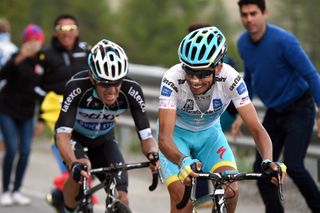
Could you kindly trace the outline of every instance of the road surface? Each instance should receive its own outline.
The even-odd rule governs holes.
[[[22,207],[20,206],[4,207],[0,206],[0,212],[3,213],[32,213],[55,213],[54,209],[47,204],[44,199],[45,195],[49,192],[52,187],[51,183],[55,175],[60,171],[51,152],[49,139],[41,138],[33,142],[33,149],[30,160],[28,170],[26,175],[22,192],[31,197],[32,201],[31,205]],[[135,213],[160,213],[169,212],[169,201],[167,191],[164,184],[160,184],[154,192],[149,192],[148,187],[151,182],[151,175],[147,169],[129,171],[129,194],[130,206]],[[259,212],[264,212],[264,207],[257,191],[255,184],[252,182],[242,182],[240,186],[240,193],[241,193],[236,213]],[[310,212],[307,207],[303,199],[295,187],[289,179],[284,188],[285,192],[285,201],[286,211],[292,213],[306,213]],[[141,160],[145,160],[143,157],[131,154],[126,154],[125,157],[128,162],[136,162]],[[96,212],[104,212],[103,204],[103,191],[99,191],[97,195],[102,204],[95,206]],[[203,208],[197,212],[210,212],[209,208]],[[0,162],[2,165],[2,159]]]

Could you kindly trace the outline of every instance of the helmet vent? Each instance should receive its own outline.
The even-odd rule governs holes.
[[[191,53],[191,60],[193,61],[195,58],[195,56],[197,49],[196,47],[193,47]]]
[[[190,52],[190,48],[191,44],[189,41],[189,44],[188,42],[186,46],[185,53],[186,53]]]
[[[112,55],[109,56],[110,61],[114,61],[114,56]]]
[[[104,67],[105,73],[108,77],[108,72],[109,74],[108,69],[108,64],[106,63],[104,63]]]
[[[115,77],[116,75],[115,70],[115,66],[113,64],[111,67],[112,77]]]
[[[198,32],[196,30],[190,37],[189,39],[192,39]]]
[[[202,36],[198,36],[196,40],[196,43],[200,43],[202,41],[203,37]]]
[[[204,55],[206,51],[206,47],[203,45],[200,52],[199,57],[199,59],[203,58]]]
[[[213,46],[208,55],[207,61],[208,60],[209,60],[215,52],[216,50],[216,46]]]
[[[222,40],[221,34],[220,36],[218,33],[217,38],[217,45],[219,46]]]
[[[213,38],[213,34],[209,34],[209,35],[207,39],[207,43],[210,44]]]
[[[118,60],[118,75],[120,75],[121,74],[122,66],[120,62]]]
[[[105,51],[102,45],[99,46],[99,47],[101,55],[101,58],[104,58],[105,56]]]

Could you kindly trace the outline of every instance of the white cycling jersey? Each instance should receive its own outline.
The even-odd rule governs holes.
[[[219,121],[220,116],[225,110],[232,100],[236,108],[243,106],[247,104],[251,103],[245,83],[239,73],[229,65],[224,63],[221,72],[216,75],[214,86],[204,94],[196,97],[193,95],[185,78],[185,72],[182,68],[182,64],[180,63],[170,68],[165,74],[162,80],[160,91],[161,91],[159,104],[159,108],[164,109],[176,109],[176,125],[182,128],[192,131],[201,131],[209,128]],[[204,103],[210,106],[208,107],[203,107]],[[205,108],[207,109],[204,111],[199,110]]]

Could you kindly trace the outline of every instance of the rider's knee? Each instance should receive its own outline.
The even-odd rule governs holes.
[[[239,187],[237,182],[234,182],[232,183],[228,186],[226,187],[225,192],[226,197],[229,198],[238,197],[239,193]]]
[[[127,194],[125,191],[118,191],[119,197],[120,200],[127,205],[129,204],[129,202]]]

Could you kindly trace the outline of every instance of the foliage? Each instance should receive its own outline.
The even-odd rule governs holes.
[[[187,32],[187,27],[192,23],[206,23],[218,26],[224,33],[228,40],[228,54],[240,62],[235,45],[235,41],[240,30],[243,31],[240,21],[238,11],[227,10],[227,5],[236,5],[237,1],[228,2],[221,0],[177,0],[173,1],[169,0],[154,1],[146,0],[97,0],[93,1],[81,0],[30,0],[26,1],[12,0],[0,0],[0,14],[12,23],[12,37],[17,46],[21,44],[23,28],[30,23],[35,23],[41,26],[45,31],[48,43],[53,29],[52,23],[57,15],[64,13],[71,13],[79,19],[82,39],[94,44],[103,38],[107,38],[116,42],[123,46],[127,53],[131,63],[154,65],[169,67],[178,62],[177,51],[180,42]],[[320,41],[319,33],[320,29],[316,16],[320,7],[320,0],[301,1],[297,0],[267,0],[267,7],[270,11],[270,21],[281,26],[295,34],[319,70],[320,62],[317,58],[320,54],[320,50],[317,46]],[[230,22],[235,16],[237,21]]]

